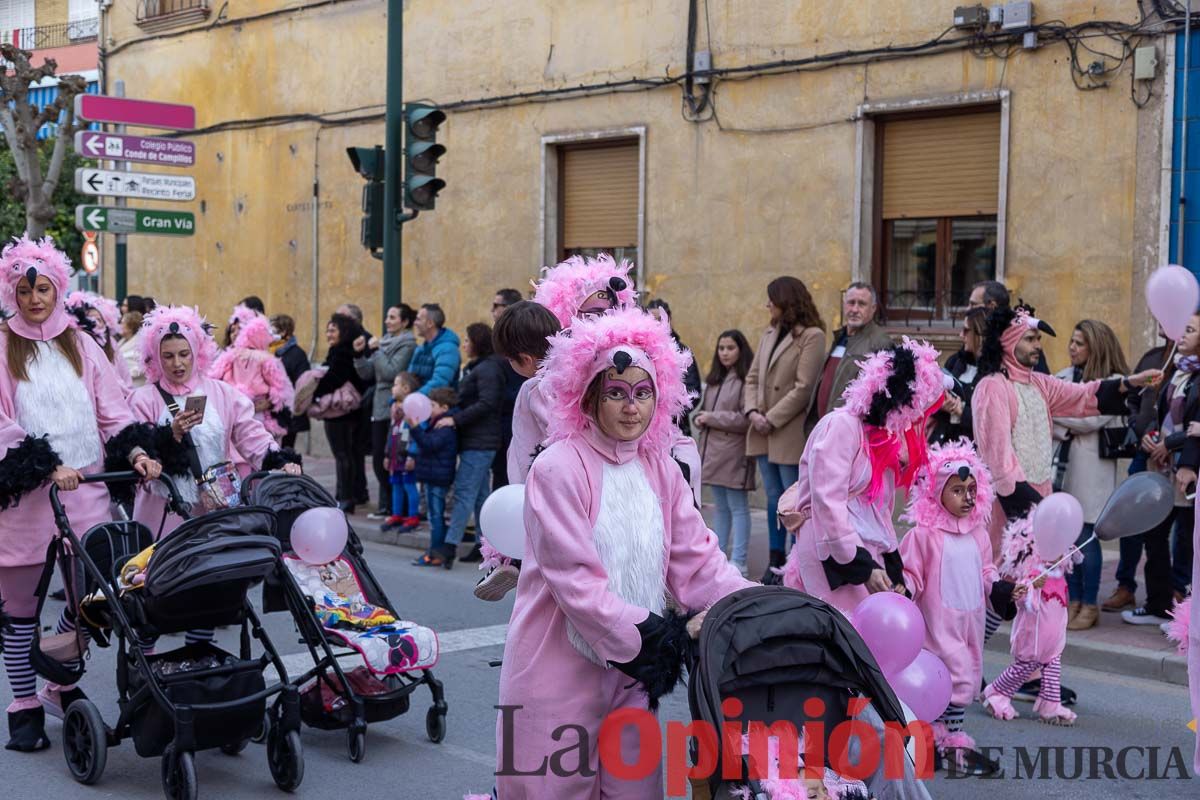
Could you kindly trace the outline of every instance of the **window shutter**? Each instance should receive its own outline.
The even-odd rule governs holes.
[[[882,203],[884,219],[995,215],[998,208],[1001,115],[999,109],[983,112],[883,121]]]
[[[639,147],[637,140],[599,146],[563,147],[560,156],[562,174],[561,191],[563,229],[562,248],[567,249],[607,249],[636,247],[638,243],[637,215],[638,211]]]

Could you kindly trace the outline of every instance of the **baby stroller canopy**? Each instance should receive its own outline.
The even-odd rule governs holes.
[[[158,545],[147,570],[145,590],[150,597],[162,597],[207,585],[237,581],[256,582],[263,579],[276,568],[281,552],[280,545],[274,534],[275,522],[273,513],[268,509],[252,507],[239,507],[208,514],[185,522]]]

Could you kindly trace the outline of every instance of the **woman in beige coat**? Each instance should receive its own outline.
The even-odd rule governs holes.
[[[694,422],[699,432],[699,449],[702,461],[702,481],[712,492],[717,510],[713,525],[721,551],[726,551],[731,531],[733,535],[731,562],[747,576],[747,550],[750,528],[749,493],[754,487],[754,465],[746,453],[745,440],[749,425],[743,406],[744,381],[753,359],[753,353],[744,335],[738,330],[729,330],[720,335],[706,381],[700,412],[695,415]]]
[[[783,566],[785,554],[785,531],[778,525],[777,514],[778,501],[785,488],[798,480],[798,463],[806,442],[805,421],[814,398],[825,355],[825,326],[805,285],[797,278],[785,276],[773,280],[767,287],[771,324],[761,339],[745,381],[743,403],[750,426],[747,436],[747,455],[756,459],[767,497],[770,562],[761,582],[771,584],[779,583],[779,576],[770,568]]]

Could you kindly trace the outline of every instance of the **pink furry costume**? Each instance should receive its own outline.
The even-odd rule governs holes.
[[[677,429],[671,419],[690,402],[683,381],[688,356],[672,342],[669,326],[634,308],[574,321],[571,329],[556,336],[540,371],[542,389],[556,410],[549,424],[549,447],[537,457],[526,482],[526,553],[506,643],[500,685],[500,705],[521,707],[513,714],[497,718],[497,791],[500,800],[579,800],[662,797],[661,772],[637,782],[621,782],[600,768],[596,747],[602,719],[618,708],[649,708],[677,682],[686,634],[682,619],[664,609],[668,590],[683,608],[699,611],[732,592],[750,585],[719,551],[669,450]],[[646,370],[655,388],[655,417],[637,441],[621,442],[603,433],[583,405],[588,386],[609,368],[622,372],[632,366]],[[552,732],[565,725],[581,726],[588,738],[587,774],[569,776],[511,774],[534,769],[564,744]],[[627,763],[634,763],[640,745],[629,728],[621,749]]]
[[[278,442],[288,431],[277,421],[274,415],[290,408],[293,402],[294,390],[281,361],[273,356],[268,349],[275,337],[265,317],[255,316],[241,323],[234,346],[220,353],[207,373],[213,378],[237,388],[254,403],[265,398],[271,404],[266,411],[256,411],[254,416]]]
[[[9,623],[3,633],[5,669],[15,698],[8,708],[10,739],[7,749],[30,751],[50,746],[44,734],[44,709],[35,695],[36,677],[29,663],[29,653],[38,622],[36,588],[55,529],[47,482],[60,464],[88,473],[102,472],[107,456],[109,468],[127,470],[132,460],[150,448],[151,433],[136,423],[126,404],[107,358],[92,338],[72,327],[65,307],[71,264],[49,237],[36,242],[24,237],[7,245],[0,254],[0,304],[17,312],[8,321],[8,330],[0,333],[0,351],[6,352],[19,337],[35,350],[26,365],[27,379],[18,381],[8,369],[0,369],[0,592]],[[98,523],[111,521],[109,494],[104,484],[83,484],[61,497],[74,529],[81,532]],[[21,279],[34,286],[39,276],[48,278],[57,291],[57,303],[48,318],[40,324],[27,321],[18,310],[17,291]],[[47,686],[44,699],[58,710],[83,694],[76,688]],[[78,373],[58,344],[66,337],[73,341],[83,363]],[[74,611],[59,618],[59,632],[74,630]]]
[[[929,448],[929,464],[918,478],[905,519],[914,526],[899,543],[906,587],[923,614],[926,626],[925,648],[939,656],[949,669],[954,687],[947,712],[933,725],[938,749],[974,749],[974,740],[961,730],[965,710],[977,693],[981,682],[985,611],[989,603],[1010,619],[1015,610],[1011,605],[1012,583],[998,579],[987,529],[994,496],[990,475],[969,441],[964,439]],[[940,499],[948,481],[953,477],[976,479],[976,502],[969,515],[961,519],[948,512]]]
[[[1186,657],[1187,663],[1192,716],[1194,721],[1200,721],[1200,622],[1192,622],[1200,619],[1200,593],[1193,589],[1190,595],[1175,604],[1168,630],[1168,638],[1176,643],[1179,654]],[[1193,550],[1193,576],[1200,573],[1200,527],[1194,533],[1195,546]],[[1200,729],[1197,729],[1194,759],[1194,771],[1200,774]],[[1197,522],[1200,522],[1200,499],[1196,505]]]
[[[1010,720],[1018,716],[1011,703],[1012,696],[1040,669],[1041,687],[1033,708],[1041,720],[1050,724],[1072,726],[1077,716],[1060,703],[1061,656],[1066,643],[1066,626],[1068,621],[1066,572],[1071,564],[1071,559],[1050,570],[1061,554],[1048,558],[1039,554],[1034,540],[1030,515],[1011,522],[1005,529],[999,570],[1004,578],[1029,587],[1027,596],[1017,604],[1017,611],[1010,635],[1013,661],[984,691],[984,705],[989,714],[1000,720]],[[1034,587],[1033,582],[1044,577],[1046,581],[1041,588]]]
[[[113,367],[125,397],[129,396],[134,388],[128,365],[117,347],[117,340],[121,332],[119,308],[115,301],[92,292],[72,291],[67,296],[65,303],[66,309],[73,315],[76,326],[89,334],[104,351],[106,356]],[[94,312],[100,315],[102,323],[95,320],[88,312]]]
[[[173,417],[160,391],[160,385],[181,409],[190,395],[207,397],[203,421],[188,434],[197,451],[201,469],[239,457],[254,469],[275,469],[289,462],[300,463],[299,455],[290,450],[282,450],[254,413],[252,403],[245,394],[229,384],[206,376],[212,363],[218,359],[216,345],[208,332],[206,324],[196,309],[180,306],[160,306],[146,316],[141,331],[142,356],[147,383],[131,395],[130,402],[134,415],[141,420],[159,426],[158,452],[162,455],[164,472],[171,477],[184,500],[194,504],[199,498],[186,446],[176,442],[170,428]],[[161,525],[163,536],[182,522],[174,513],[165,515],[167,495],[164,487],[157,483],[149,485],[137,494],[133,517],[157,533]],[[181,336],[188,342],[194,358],[191,376],[184,383],[174,383],[163,368],[160,353],[161,342],[168,336]],[[255,328],[256,320],[242,327],[241,335]]]
[[[1005,520],[1020,517],[1051,491],[1052,478],[1053,417],[1081,417],[1127,413],[1121,388],[1123,378],[1076,384],[1034,371],[1016,361],[1015,347],[1031,328],[1053,335],[1051,327],[1032,316],[1030,308],[1021,307],[994,312],[989,322],[990,328],[980,360],[978,381],[972,399],[975,441],[981,457],[991,472],[1000,508],[993,510],[991,529],[993,548],[997,548]]]
[[[832,604],[848,614],[869,594],[865,585],[874,569],[886,569],[893,583],[901,583],[903,575],[892,518],[895,486],[909,487],[927,459],[925,425],[928,417],[939,409],[945,393],[936,350],[926,343],[905,338],[901,345],[876,352],[863,361],[859,376],[844,390],[845,405],[822,417],[808,440],[800,462],[798,483],[784,496],[793,510],[805,517],[783,571],[784,585],[802,590]],[[901,464],[907,449],[907,465]]]

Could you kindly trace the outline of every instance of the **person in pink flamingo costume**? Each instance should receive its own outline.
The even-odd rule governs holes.
[[[499,800],[594,800],[598,798],[660,799],[664,792],[659,770],[640,781],[620,781],[598,762],[598,733],[605,717],[620,708],[651,709],[677,682],[688,635],[683,618],[664,608],[668,591],[683,609],[701,613],[724,596],[751,585],[721,554],[670,451],[676,429],[672,419],[690,403],[683,379],[689,356],[675,345],[668,326],[633,308],[575,320],[570,330],[556,335],[540,371],[541,387],[556,411],[549,421],[548,446],[534,462],[527,478],[525,500],[526,553],[506,642],[500,684],[500,712],[497,722],[497,784]],[[565,746],[559,728],[568,724],[579,742],[577,764],[567,758],[569,777],[538,769],[545,759]],[[640,748],[634,728],[627,728],[620,746],[626,763],[634,763]]]
[[[638,295],[630,281],[633,265],[627,261],[616,262],[611,255],[603,253],[594,258],[574,256],[555,266],[544,270],[542,279],[535,284],[534,302],[545,307],[554,315],[562,329],[568,329],[578,319],[606,313],[611,310],[635,307]],[[541,445],[545,442],[552,408],[540,390],[536,361],[530,358],[523,362],[519,358],[511,361],[514,369],[529,378],[522,386],[514,405],[513,438],[508,450],[508,473],[513,483],[523,483]],[[495,551],[485,540],[480,549],[485,558],[480,567],[492,570],[476,587],[475,594],[481,599],[498,602],[516,585],[519,566]],[[680,433],[673,440],[672,455],[684,468],[698,505],[700,501],[701,461],[695,440]]]
[[[827,601],[849,615],[869,593],[896,590],[903,578],[892,514],[896,486],[908,488],[927,460],[926,420],[941,407],[944,398],[943,377],[937,362],[937,351],[926,343],[905,338],[903,344],[871,354],[863,361],[859,375],[844,391],[845,404],[822,418],[807,441],[799,466],[799,480],[781,498],[780,515],[786,527],[798,535],[783,570],[783,583]]]
[[[66,308],[72,315],[78,327],[89,334],[102,349],[113,368],[122,390],[123,396],[128,397],[133,391],[133,383],[127,362],[116,347],[117,338],[121,331],[119,308],[115,301],[94,293],[82,291],[72,291],[66,297]]]
[[[254,469],[284,469],[298,475],[302,458],[294,451],[281,448],[259,420],[247,395],[232,385],[207,376],[208,367],[217,359],[216,346],[201,315],[193,308],[178,306],[160,306],[147,315],[142,327],[141,346],[147,384],[135,391],[129,401],[136,418],[157,426],[160,432],[156,448],[163,458],[163,465],[184,500],[193,504],[199,499],[185,435],[195,449],[201,470],[237,457]],[[137,494],[133,518],[165,536],[182,522],[175,514],[166,512],[166,488],[153,483]],[[182,410],[188,397],[206,397],[203,415]],[[254,329],[256,319],[243,326],[240,336]],[[176,409],[168,409],[167,398]]]
[[[57,716],[72,702],[85,696],[77,686],[45,685],[39,697],[29,655],[39,622],[36,591],[52,538],[57,534],[49,497],[51,482],[62,492],[63,505],[74,529],[81,532],[99,523],[111,521],[109,492],[102,483],[81,483],[83,476],[107,470],[133,470],[150,479],[159,476],[160,464],[151,457],[153,431],[135,421],[121,393],[110,362],[93,339],[73,326],[65,306],[71,263],[49,237],[36,242],[22,236],[0,251],[0,306],[15,310],[0,338],[7,368],[0,370],[0,590],[7,622],[3,630],[4,665],[14,700],[7,708],[10,737],[5,749],[30,753],[50,746],[43,727],[46,709]],[[57,632],[75,630],[74,610],[65,610],[59,617]]]
[[[1173,620],[1166,625],[1166,634],[1177,646],[1178,654],[1186,658],[1191,706],[1192,723],[1196,725],[1196,742],[1194,754],[1194,774],[1200,774],[1200,624],[1192,620],[1200,620],[1200,594],[1194,588],[1189,596],[1177,601],[1171,615]],[[1196,527],[1194,535],[1193,564],[1193,576],[1200,573],[1200,527]],[[1200,524],[1200,498],[1195,505],[1196,522]]]
[[[280,441],[287,431],[274,416],[292,407],[294,390],[281,361],[273,356],[268,349],[275,337],[266,318],[257,314],[240,323],[234,345],[221,353],[212,364],[208,374],[213,378],[237,388],[252,401],[256,418],[276,440]]]
[[[999,579],[987,530],[994,496],[989,473],[969,441],[963,439],[930,448],[928,466],[922,471],[913,490],[905,520],[913,525],[899,544],[906,589],[923,614],[926,628],[924,647],[942,659],[949,670],[954,685],[947,710],[932,724],[939,758],[953,758],[958,770],[979,774],[994,774],[1000,766],[976,750],[974,741],[963,729],[965,711],[976,695],[981,682],[985,610],[989,603],[1007,619],[1017,613],[1013,602],[1024,595],[1010,582]]]

